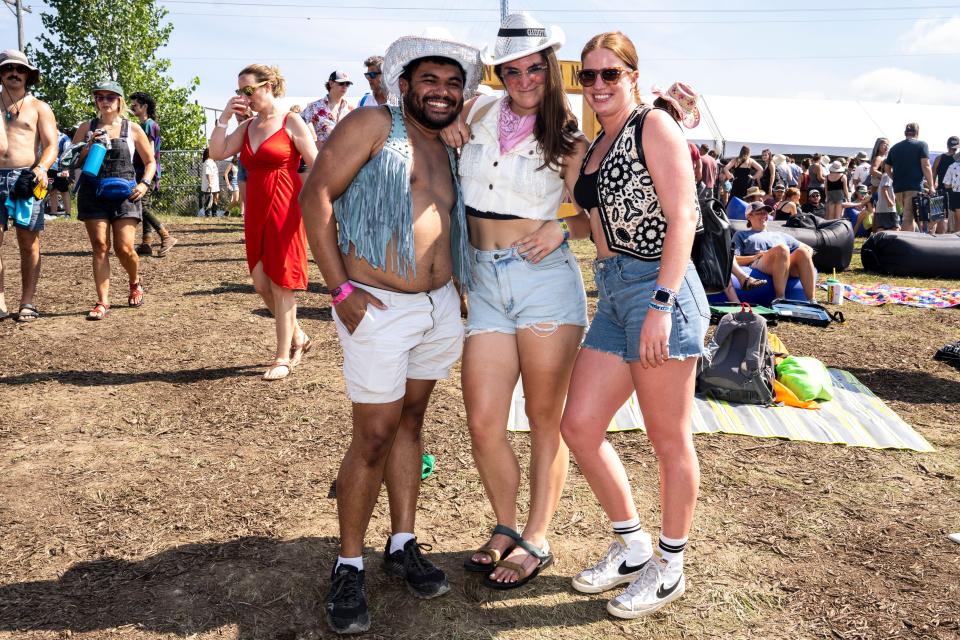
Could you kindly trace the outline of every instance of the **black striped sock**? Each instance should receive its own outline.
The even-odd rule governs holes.
[[[683,554],[688,540],[688,538],[678,539],[665,538],[661,535],[659,539],[658,546],[661,555],[668,563],[678,561],[682,562],[683,558]]]

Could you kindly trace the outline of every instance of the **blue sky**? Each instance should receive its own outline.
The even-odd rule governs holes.
[[[681,79],[705,94],[879,100],[960,105],[960,5],[941,1],[893,2],[850,0],[846,3],[821,1],[783,3],[742,0],[722,3],[685,0],[629,3],[619,0],[532,0],[510,2],[510,11],[528,10],[544,23],[561,25],[568,37],[560,58],[577,59],[583,43],[598,31],[623,29],[637,44],[643,90],[656,83],[664,86]],[[195,97],[205,106],[221,107],[235,87],[236,72],[250,61],[278,64],[288,80],[289,96],[319,96],[325,79],[334,68],[346,71],[356,83],[349,94],[359,96],[366,88],[361,61],[370,54],[381,53],[392,40],[406,34],[443,33],[479,45],[493,41],[499,22],[499,0],[408,0],[234,0],[228,3],[197,0],[161,0],[175,29],[164,55],[172,60],[173,78],[182,82],[196,74],[202,83]],[[16,22],[9,12],[0,9],[0,36],[3,48],[16,46]],[[44,8],[43,2],[26,0],[35,10],[26,20],[27,39],[34,38],[42,27],[37,14]]]

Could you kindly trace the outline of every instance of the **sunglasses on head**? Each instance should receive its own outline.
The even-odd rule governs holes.
[[[270,81],[263,81],[253,85],[248,85],[239,89],[235,90],[235,95],[240,96],[251,97],[259,87],[266,85]]]
[[[3,69],[3,73],[13,71],[18,73],[24,75],[28,74],[31,70],[27,67],[19,64],[13,65],[4,65]]]
[[[589,87],[594,85],[598,76],[607,84],[613,84],[617,83],[623,74],[628,72],[628,70],[620,67],[613,67],[598,70],[594,69],[582,69],[576,74],[581,85],[585,87]]]
[[[371,72],[369,71],[363,74],[366,79],[370,80],[375,79],[381,75],[382,75],[382,72],[378,71]]]
[[[111,103],[119,99],[118,95],[110,93],[111,94],[95,94],[94,97],[95,102],[100,102]]]

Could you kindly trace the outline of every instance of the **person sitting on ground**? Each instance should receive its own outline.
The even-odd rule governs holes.
[[[766,195],[766,192],[756,186],[752,186],[747,189],[746,193],[743,199],[748,203],[757,202],[762,202]]]
[[[816,188],[812,188],[808,191],[807,202],[801,206],[801,211],[804,213],[810,213],[821,217],[825,217],[825,207],[821,200],[822,200],[820,191]]]
[[[761,203],[752,203],[747,213],[748,229],[734,234],[734,247],[735,261],[740,265],[748,265],[772,277],[776,298],[784,298],[788,278],[792,276],[799,277],[807,300],[815,302],[815,269],[812,261],[813,251],[809,246],[802,244],[795,238],[785,233],[767,230],[766,226],[771,208]]]
[[[786,189],[784,184],[779,182],[774,185],[772,194],[763,200],[765,204],[776,210],[779,204],[783,201]]]
[[[800,190],[795,187],[790,187],[786,189],[784,197],[773,209],[774,215],[774,220],[787,220],[797,215],[801,211],[800,206]],[[810,192],[819,194],[814,189]]]

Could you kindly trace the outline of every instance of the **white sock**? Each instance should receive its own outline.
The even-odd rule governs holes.
[[[661,556],[669,564],[675,564],[682,567],[684,551],[688,538],[686,537],[679,539],[668,538],[661,534],[659,540],[658,548]]]
[[[352,566],[362,571],[364,569],[363,560],[362,556],[353,558],[347,558],[342,556],[338,556],[337,564],[336,565],[334,571],[341,565],[345,565]]]
[[[403,550],[405,544],[410,540],[414,540],[416,536],[412,533],[406,533],[402,532],[392,534],[390,538],[390,554]]]
[[[629,550],[627,563],[633,567],[644,563],[651,557],[653,552],[650,536],[643,530],[638,517],[636,516],[628,520],[612,522],[614,533],[622,538]]]

